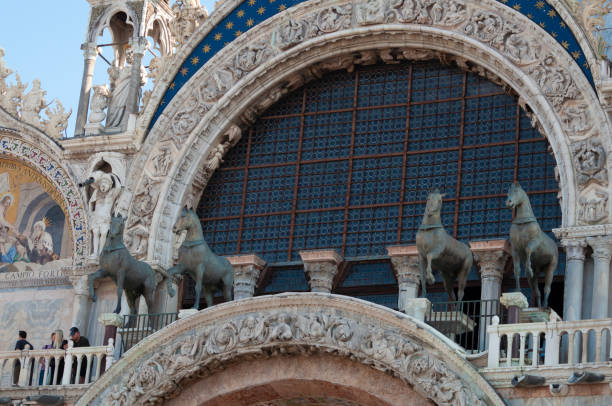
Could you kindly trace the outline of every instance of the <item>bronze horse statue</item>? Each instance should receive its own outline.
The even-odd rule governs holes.
[[[420,261],[421,275],[421,297],[426,296],[426,284],[435,282],[432,269],[438,270],[442,275],[445,289],[451,301],[457,300],[454,291],[454,281],[458,279],[458,301],[462,300],[468,275],[473,264],[474,260],[473,254],[467,245],[451,237],[445,230],[441,222],[440,212],[444,195],[436,189],[429,193],[422,222],[416,235],[416,243]]]
[[[117,303],[114,313],[120,314],[121,309],[121,299],[124,289],[131,315],[137,315],[136,299],[143,295],[150,313],[152,309],[154,292],[156,287],[156,275],[152,268],[147,263],[134,259],[123,242],[123,234],[125,219],[120,215],[111,217],[110,228],[106,238],[105,244],[99,258],[101,268],[89,276],[89,289],[91,298],[95,303],[97,299],[93,286],[94,281],[109,276],[117,285]]]
[[[506,206],[512,209],[516,209],[515,215],[510,228],[510,235],[511,251],[514,267],[514,275],[516,283],[516,290],[520,291],[521,264],[523,264],[530,288],[535,293],[538,307],[547,307],[554,272],[558,263],[558,248],[554,240],[542,231],[532,210],[527,194],[518,182],[510,185]],[[545,276],[544,293],[543,304],[538,286],[538,275],[543,272]]]
[[[195,289],[196,295],[193,309],[198,308],[202,291],[208,308],[213,305],[213,291],[221,287],[225,301],[232,301],[234,269],[226,258],[214,254],[204,239],[201,223],[195,212],[185,207],[181,212],[173,228],[174,233],[180,233],[183,229],[187,231],[185,239],[179,248],[178,264],[168,270],[168,289],[170,296],[174,296],[175,292],[171,285],[171,276],[176,274],[181,276],[185,273],[189,274],[196,284]]]

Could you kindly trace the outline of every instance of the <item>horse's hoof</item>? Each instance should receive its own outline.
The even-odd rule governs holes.
[[[92,302],[96,302],[97,300],[97,295],[96,297],[95,295],[91,297]]]

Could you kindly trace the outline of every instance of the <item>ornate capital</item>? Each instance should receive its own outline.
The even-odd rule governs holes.
[[[584,261],[585,257],[585,249],[587,245],[585,238],[565,238],[560,241],[561,246],[565,248],[566,256],[566,261],[573,261],[575,260],[580,261]]]
[[[139,37],[135,38],[131,38],[129,41],[134,55],[138,55],[142,56],[146,51],[148,45],[148,41],[143,37]]]
[[[265,266],[266,262],[257,256],[252,254],[250,255],[243,255],[227,257],[234,269],[234,299],[238,300],[244,298],[253,297],[255,288],[260,275],[261,271]]]
[[[81,44],[81,50],[83,51],[84,59],[89,60],[94,60],[96,59],[98,54],[97,51],[97,44],[95,43],[88,42]]]
[[[299,253],[304,264],[304,270],[308,276],[310,287],[312,292],[317,292],[330,293],[332,288],[333,280],[338,271],[338,266],[344,259],[334,250],[314,250],[312,251],[300,251]]]
[[[480,268],[481,278],[483,280],[493,280],[501,284],[506,263],[510,255],[509,254],[507,244],[505,240],[496,240],[494,241],[490,241],[474,242],[470,243],[470,247],[476,258],[476,260]]]
[[[388,246],[387,251],[389,256],[394,270],[395,270],[399,285],[407,284],[415,284],[418,286],[420,283],[420,262],[416,246]]]
[[[76,295],[82,295],[89,296],[88,283],[88,274],[81,274],[79,275],[69,275],[68,278],[73,286]]]
[[[604,261],[610,261],[612,257],[612,238],[605,236],[599,236],[597,237],[591,237],[587,238],[587,243],[592,247],[593,251],[592,257],[597,260]]]

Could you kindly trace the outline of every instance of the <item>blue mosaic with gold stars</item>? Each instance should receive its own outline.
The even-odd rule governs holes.
[[[215,26],[192,52],[183,64],[167,89],[154,115],[149,128],[153,126],[168,104],[181,88],[204,64],[224,47],[240,36],[260,23],[292,6],[309,0],[245,0]],[[553,7],[543,0],[496,0],[500,3],[512,8],[521,13],[536,23],[551,35],[576,61],[590,82],[594,86],[593,78],[584,54],[572,32]]]

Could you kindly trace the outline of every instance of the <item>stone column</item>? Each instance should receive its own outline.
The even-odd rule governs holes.
[[[610,262],[612,255],[612,240],[608,237],[593,237],[587,239],[588,244],[593,248],[594,274],[591,317],[593,319],[600,319],[608,317],[608,310],[610,267]]]
[[[504,272],[507,261],[510,255],[508,247],[505,240],[494,240],[490,241],[474,242],[470,243],[470,248],[475,255],[480,269],[481,279],[481,295],[479,333],[479,350],[484,351],[487,347],[488,338],[487,333],[487,329],[490,324],[495,311],[497,310],[496,302],[492,302],[492,300],[499,300],[501,295],[501,286]]]
[[[229,261],[234,269],[234,300],[249,298],[254,296],[254,292],[262,270],[266,266],[266,262],[264,260],[253,254],[232,256],[226,257]]]
[[[323,250],[301,251],[299,253],[304,265],[304,269],[309,280],[310,287],[312,292],[331,293],[334,278],[338,271],[339,264],[343,262],[343,258],[334,250]]]
[[[408,309],[408,303],[410,300],[418,297],[420,282],[420,269],[418,253],[416,246],[388,246],[387,251],[389,256],[398,281],[398,310],[405,313]]]
[[[85,126],[87,119],[87,115],[89,107],[90,95],[91,88],[97,54],[97,48],[95,43],[84,43],[80,46],[84,53],[84,68],[83,72],[81,90],[75,126],[75,135],[83,135]]]
[[[564,298],[563,319],[567,321],[573,321],[582,319],[582,300],[584,265],[586,241],[583,239],[566,238],[561,240],[561,245],[565,248],[566,256],[565,284],[564,291]]]
[[[77,326],[84,336],[87,331],[90,307],[88,284],[88,274],[82,274],[78,275],[68,276],[74,288],[75,294],[73,305],[72,326]]]
[[[121,344],[117,342],[116,335],[117,337],[117,330],[119,327],[123,327],[123,316],[115,313],[102,313],[98,318],[98,322],[105,326],[105,330],[103,344],[107,346],[117,344],[115,348],[120,348]],[[107,369],[107,362],[106,357],[103,357],[101,365],[101,371],[105,371]],[[112,365],[113,360],[109,360],[110,365],[108,366]]]
[[[592,247],[593,251],[592,256],[594,264],[594,274],[591,313],[591,319],[603,319],[608,317],[609,284],[610,280],[610,263],[612,256],[612,239],[609,237],[591,237],[587,239],[587,243]],[[597,357],[596,346],[596,337],[590,334],[589,338],[589,359]],[[602,348],[607,348],[607,336],[602,336],[600,344]],[[594,361],[607,361],[606,359],[596,360]]]
[[[139,107],[139,96],[141,88],[141,70],[142,60],[148,44],[146,38],[142,37],[137,37],[139,38],[129,40],[130,42],[134,57],[130,81],[130,86],[126,104],[126,113],[124,119],[126,121],[130,114],[134,114],[138,113]]]

